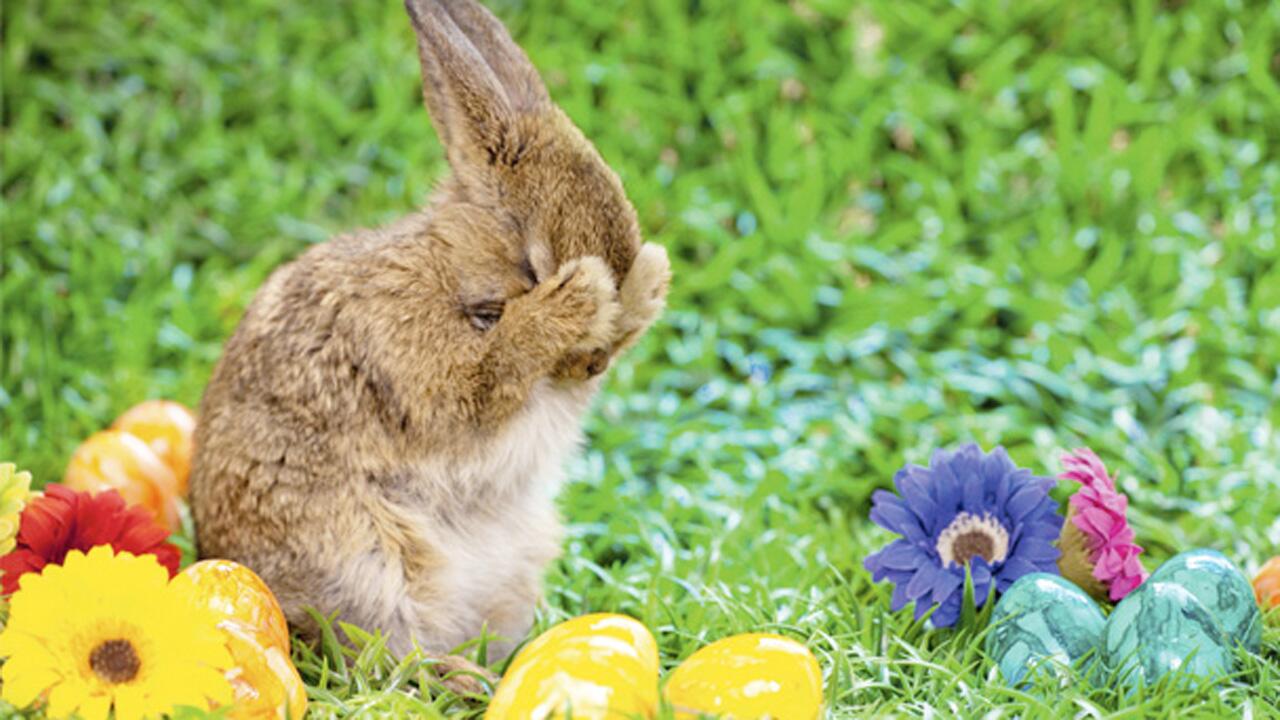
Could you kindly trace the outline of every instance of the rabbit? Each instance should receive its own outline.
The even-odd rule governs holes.
[[[406,0],[416,37],[426,106],[451,168],[422,209],[381,228],[336,236],[275,270],[258,291],[217,362],[201,403],[189,493],[201,556],[235,559],[258,573],[275,592],[292,626],[308,639],[318,633],[306,607],[384,635],[392,651],[446,653],[485,631],[500,638],[489,645],[491,659],[505,657],[532,625],[545,568],[560,552],[560,525],[553,501],[567,461],[582,443],[581,422],[608,366],[660,317],[671,277],[665,249],[642,240],[638,220],[619,179],[563,111],[552,102],[536,70],[497,18],[473,0]]]

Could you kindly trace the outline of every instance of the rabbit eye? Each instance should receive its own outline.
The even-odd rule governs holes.
[[[464,311],[473,327],[482,331],[486,331],[493,327],[502,317],[504,304],[502,300],[490,300],[476,303],[466,306]]]

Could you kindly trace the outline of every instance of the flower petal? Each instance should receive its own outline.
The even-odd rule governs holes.
[[[914,571],[919,568],[922,564],[931,562],[930,558],[916,545],[904,539],[894,541],[880,552],[881,561],[885,567],[900,570]]]
[[[1014,556],[1002,564],[997,574],[997,590],[1003,594],[1012,584],[1022,577],[1039,571],[1038,567],[1022,557]]]
[[[885,529],[896,532],[910,540],[917,541],[924,540],[926,536],[918,518],[900,498],[885,491],[881,490],[872,495],[874,504],[870,516],[871,520]]]
[[[1024,483],[1014,491],[1006,506],[1006,511],[1012,521],[1017,522],[1027,517],[1045,498],[1045,493],[1043,489],[1032,483]]]
[[[906,588],[906,583],[895,586],[892,596],[890,608],[892,612],[898,612],[904,608],[910,601],[907,595]]]
[[[953,572],[939,572],[936,577],[933,585],[930,590],[930,600],[932,604],[938,605],[944,603],[955,593],[963,587],[963,577]]]
[[[937,533],[937,528],[931,526],[936,524],[937,507],[927,490],[927,478],[905,471],[899,471],[894,478],[895,485],[907,505],[920,520],[922,528],[929,534]]]

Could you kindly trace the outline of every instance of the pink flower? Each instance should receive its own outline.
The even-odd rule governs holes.
[[[1063,553],[1058,566],[1062,575],[1100,599],[1107,598],[1116,603],[1135,589],[1146,579],[1147,575],[1138,557],[1144,550],[1134,542],[1135,535],[1126,518],[1128,504],[1126,496],[1118,491],[1099,458],[1089,449],[1081,448],[1063,457],[1064,472],[1058,478],[1081,483],[1082,487],[1070,498],[1068,515],[1058,542]]]

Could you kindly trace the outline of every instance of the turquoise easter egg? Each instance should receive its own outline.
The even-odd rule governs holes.
[[[1064,678],[1076,662],[1100,645],[1106,621],[1098,605],[1081,589],[1059,576],[1036,572],[1020,578],[1000,598],[991,616],[991,628],[986,637],[986,653],[997,664],[1006,682],[1016,686],[1031,672],[1046,671]]]
[[[1261,644],[1263,620],[1257,605],[1251,584],[1235,564],[1217,551],[1200,549],[1184,552],[1168,560],[1155,571],[1147,582],[1179,585],[1195,596],[1226,633],[1229,646],[1242,645],[1251,652],[1258,652]]]
[[[1211,613],[1188,589],[1176,584],[1154,582],[1150,579],[1118,604],[1107,621],[1103,646],[1104,660],[1119,681],[1128,685],[1152,685],[1169,673],[1180,670],[1194,680],[1220,677],[1230,672],[1233,656],[1227,637]]]

